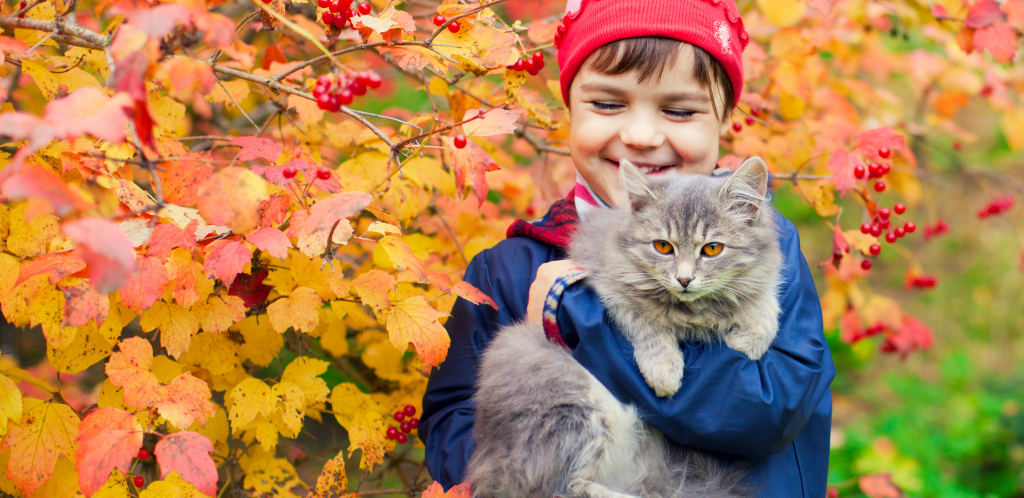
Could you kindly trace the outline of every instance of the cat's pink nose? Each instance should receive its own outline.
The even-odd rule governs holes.
[[[681,284],[685,290],[688,286],[694,279],[693,277],[681,277],[677,279]]]

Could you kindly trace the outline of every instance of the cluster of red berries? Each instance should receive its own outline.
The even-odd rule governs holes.
[[[862,165],[855,166],[854,171],[854,176],[858,179],[862,179],[866,176],[870,179],[882,178],[885,175],[890,172],[891,168],[888,164],[882,163],[870,163],[866,168]],[[878,150],[878,155],[884,159],[890,157],[891,152],[887,147],[883,147]],[[886,188],[886,184],[881,181],[876,181],[873,187],[876,192],[883,192]]]
[[[293,166],[286,166],[282,169],[281,173],[283,177],[289,180],[295,178],[298,172],[297,168]],[[324,180],[329,180],[332,176],[331,172],[328,168],[318,167],[315,173],[317,179]]]
[[[900,214],[905,213],[906,208],[903,204],[897,203],[892,208],[884,207],[879,208],[876,216],[869,222],[862,224],[860,228],[861,233],[879,237],[884,233],[886,241],[891,244],[896,242],[898,239],[916,231],[916,224],[908,221],[901,226],[897,226],[892,223],[891,217],[893,213]],[[875,256],[879,255],[882,247],[878,244],[872,244],[869,249],[870,255]],[[861,264],[862,269],[866,270],[870,270],[873,264],[870,260],[864,260]]]
[[[878,323],[866,329],[863,329],[855,333],[851,339],[851,343],[855,343],[863,339],[874,336],[881,333],[885,330],[885,325]]]
[[[350,23],[351,18],[357,15],[369,15],[373,7],[368,3],[359,3],[356,9],[351,9],[351,4],[349,1],[337,0],[318,0],[318,6],[323,9],[329,9],[321,14],[321,19],[324,24],[328,26],[333,26],[339,29],[343,29],[346,25]],[[267,3],[272,0],[262,0]]]
[[[545,67],[544,56],[544,52],[533,52],[532,56],[525,59],[521,59],[515,62],[514,64],[506,66],[507,69],[515,71],[525,71],[532,75],[536,75]]]
[[[1008,211],[1013,208],[1015,201],[1014,197],[1008,196],[996,200],[978,210],[978,217],[982,219]]]
[[[447,22],[447,18],[442,15],[436,15],[433,19],[433,23],[438,27],[442,26]],[[461,28],[459,21],[454,21],[446,27],[452,33],[458,33]]]
[[[937,284],[937,280],[936,276],[932,275],[920,275],[922,276],[917,276],[910,280],[908,287],[914,287],[918,288],[927,289],[934,288]]]
[[[138,451],[137,458],[142,461],[146,461],[150,459],[151,455],[147,449],[143,448]],[[145,483],[144,477],[140,476],[134,476],[132,482],[136,488],[142,488]]]
[[[762,108],[756,106],[752,107],[750,112],[755,116],[759,117],[765,112]],[[747,126],[752,126],[757,122],[755,118],[751,116],[747,116],[743,119]],[[743,125],[739,122],[735,122],[731,125],[734,132],[738,133],[743,130]]]
[[[394,420],[401,424],[398,428],[391,426],[386,431],[386,437],[400,444],[405,444],[408,440],[408,434],[414,430],[417,430],[419,425],[419,419],[413,417],[416,413],[416,408],[412,405],[406,405],[402,410],[396,411],[393,415]]]
[[[933,225],[926,225],[924,228],[924,238],[927,242],[931,238],[940,235],[944,234],[949,232],[949,226],[945,221],[940,219]]]
[[[313,95],[320,109],[332,112],[339,112],[341,107],[351,104],[355,97],[365,95],[368,88],[373,89],[379,88],[382,82],[381,77],[375,72],[371,70],[357,72],[351,77],[338,77],[331,75],[321,75],[317,80],[313,91]]]

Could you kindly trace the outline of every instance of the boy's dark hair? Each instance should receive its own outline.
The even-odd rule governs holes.
[[[595,49],[590,65],[591,70],[610,75],[617,75],[635,72],[640,83],[653,79],[659,81],[664,71],[676,63],[681,48],[688,43],[673,39],[662,37],[635,37],[615,41]],[[719,114],[718,103],[713,91],[716,85],[721,90],[725,106],[718,118],[723,121],[731,114],[733,105],[733,89],[730,79],[722,66],[709,54],[703,49],[695,45],[690,45],[694,53],[694,74],[701,88],[709,92],[715,113]]]

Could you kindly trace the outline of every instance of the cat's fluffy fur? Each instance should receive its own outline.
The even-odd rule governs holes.
[[[569,253],[588,273],[587,283],[594,286],[607,308],[635,349],[635,358],[646,381],[660,397],[673,395],[682,383],[683,359],[678,343],[681,338],[711,342],[724,338],[728,345],[755,360],[764,355],[776,333],[779,307],[775,293],[782,257],[775,237],[773,217],[766,203],[767,169],[758,157],[747,161],[728,179],[677,175],[668,180],[649,179],[624,160],[619,175],[629,194],[629,208],[594,211],[580,226]],[[748,496],[753,493],[742,485],[742,471],[722,467],[711,455],[666,441],[661,433],[644,425],[635,408],[621,403],[562,347],[547,340],[540,325],[522,324],[503,328],[483,355],[476,396],[475,449],[467,471],[473,497],[543,498],[559,496],[582,498],[670,497],[675,498],[719,498]],[[725,244],[718,255],[700,257],[701,248],[711,241]],[[666,255],[653,249],[653,240],[670,242],[674,251]]]

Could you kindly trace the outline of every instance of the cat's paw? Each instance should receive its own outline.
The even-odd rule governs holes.
[[[751,360],[756,361],[762,358],[768,351],[777,333],[777,326],[773,327],[761,327],[739,328],[735,329],[723,338],[727,346],[734,350],[744,354]]]
[[[643,359],[636,357],[642,376],[658,397],[669,397],[675,394],[681,386],[683,377],[684,363],[682,353],[676,349],[674,355],[672,351],[668,351]]]

